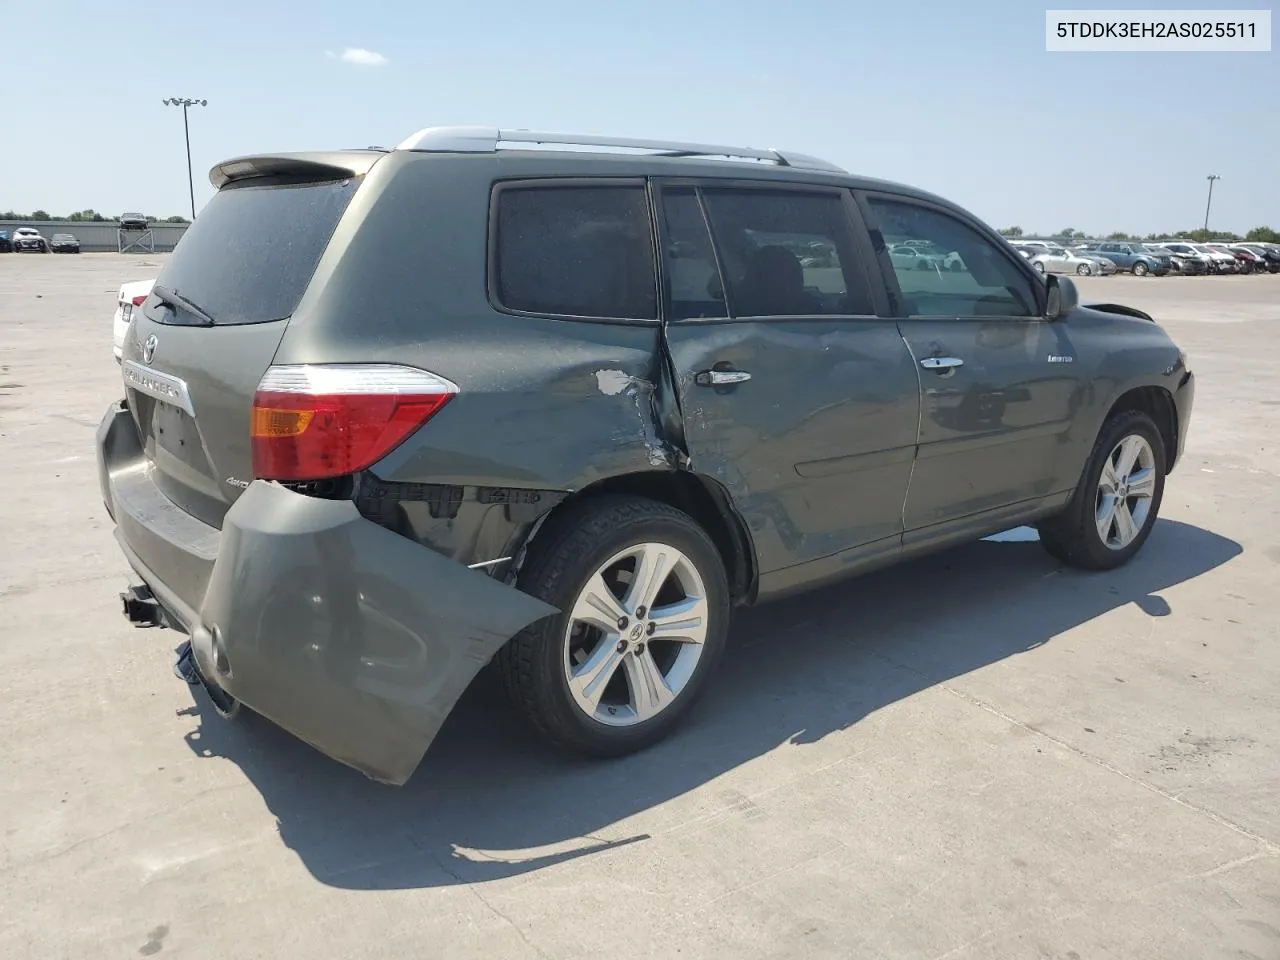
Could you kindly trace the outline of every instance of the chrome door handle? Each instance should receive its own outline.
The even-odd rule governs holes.
[[[950,370],[962,366],[964,362],[962,359],[953,357],[928,357],[920,360],[920,365],[926,369],[935,370]]]
[[[695,382],[700,385],[707,386],[732,385],[751,380],[752,376],[749,372],[736,370],[708,370],[697,373],[695,377]]]

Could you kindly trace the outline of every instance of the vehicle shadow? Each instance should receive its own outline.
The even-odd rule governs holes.
[[[506,705],[492,671],[482,672],[455,710],[412,779],[402,788],[381,786],[313,750],[267,721],[245,710],[234,724],[217,717],[202,692],[193,692],[199,725],[187,738],[194,752],[234,761],[259,790],[277,820],[282,840],[320,882],[349,889],[402,889],[499,879],[648,838],[609,827],[641,811],[670,800],[784,744],[810,745],[897,700],[1050,641],[1058,634],[1131,602],[1153,617],[1173,612],[1158,592],[1223,565],[1243,550],[1233,541],[1188,524],[1161,519],[1140,556],[1120,571],[1096,575],[1065,569],[1024,536],[974,543],[797,598],[742,611],[734,623],[725,659],[703,702],[671,739],[638,755],[607,763],[570,760],[543,748]]]

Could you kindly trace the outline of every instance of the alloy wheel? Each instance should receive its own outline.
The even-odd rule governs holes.
[[[1104,464],[1099,481],[1095,505],[1095,522],[1100,539],[1110,550],[1123,550],[1137,538],[1148,521],[1156,485],[1154,452],[1146,439],[1135,433],[1123,438],[1114,448]]]
[[[572,607],[563,643],[563,670],[573,700],[587,716],[609,726],[631,726],[649,720],[670,706],[689,683],[702,656],[708,629],[707,592],[700,572],[684,553],[669,544],[647,542],[626,548],[609,558],[587,581]]]

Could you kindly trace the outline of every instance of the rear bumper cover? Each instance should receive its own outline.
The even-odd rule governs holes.
[[[464,689],[506,640],[532,622],[555,613],[556,608],[363,519],[351,502],[311,498],[263,481],[253,481],[226,514],[221,530],[205,525],[166,499],[151,481],[131,415],[122,402],[109,409],[98,430],[99,473],[103,497],[125,556],[173,621],[190,634],[196,662],[205,679],[325,753],[384,783],[401,784],[408,779]]]

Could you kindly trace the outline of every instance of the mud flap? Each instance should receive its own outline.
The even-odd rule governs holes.
[[[310,498],[263,481],[254,481],[225,516],[217,559],[192,634],[192,647],[201,672],[232,696],[325,753],[379,781],[399,785],[408,779],[459,697],[484,664],[515,632],[557,611],[545,603],[363,519],[351,502]]]

